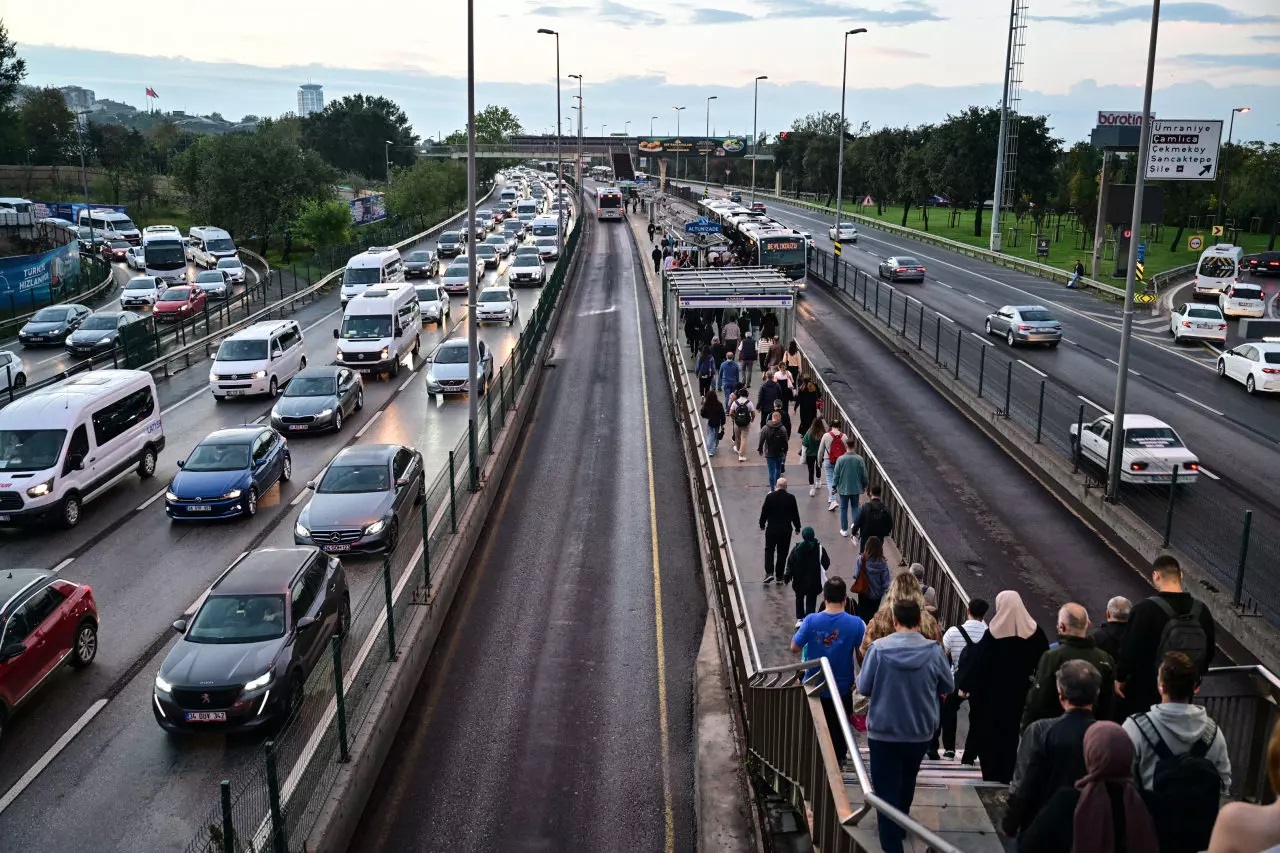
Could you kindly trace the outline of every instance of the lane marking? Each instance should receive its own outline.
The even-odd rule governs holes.
[[[1104,357],[1104,360],[1117,367],[1119,367],[1119,362],[1109,357]]]
[[[1109,410],[1099,405],[1086,397],[1082,395],[1077,395],[1077,398],[1089,405],[1108,415],[1112,414]]]
[[[336,314],[340,314],[345,310],[341,307],[333,311],[307,326],[303,327],[304,332],[309,331],[319,325],[327,321]]]
[[[268,413],[264,413],[253,419],[252,424],[260,424],[264,422],[268,417]]]
[[[945,287],[949,289],[955,289],[951,285],[941,281],[934,279],[935,283]]]
[[[1074,346],[1079,346],[1079,344],[1074,340],[1064,337],[1061,339],[1065,342]]]
[[[208,387],[204,387],[194,392],[165,408],[161,410],[162,416],[170,413],[176,409],[205,394],[209,393]]]
[[[382,415],[384,410],[380,409],[373,414],[370,418],[356,433],[356,438],[360,440],[364,435]]]
[[[52,570],[52,574],[58,574],[69,564],[74,561],[75,557],[68,557],[59,562]]]
[[[991,305],[986,300],[967,292],[963,294],[968,297],[985,305]]]
[[[970,334],[976,338],[986,346],[995,346],[992,342],[986,339],[986,336],[977,332],[970,332]]]
[[[104,698],[99,698],[81,716],[0,799],[0,815],[4,812],[43,771],[97,715],[109,701]]]
[[[1175,392],[1176,396],[1202,408],[1218,416],[1225,417],[1224,413],[1209,406],[1181,392]]]
[[[942,319],[949,323],[955,324],[955,321],[943,314],[939,312],[934,312]]]
[[[414,375],[410,375],[398,388],[397,393],[400,393],[406,390],[414,379]],[[426,362],[420,362],[419,367],[422,363]]]
[[[167,491],[167,487],[157,492],[136,508],[135,512],[140,512],[146,509],[160,498],[164,496]]]
[[[1031,365],[1022,359],[1018,359],[1017,361],[1029,370],[1039,375],[1043,378],[1048,378],[1047,374]]]
[[[1201,473],[1216,481],[1222,480],[1220,476],[1215,474],[1202,466],[1197,470]]]

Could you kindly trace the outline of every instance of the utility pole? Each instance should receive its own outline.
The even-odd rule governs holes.
[[[849,36],[867,32],[866,28],[857,28],[845,32],[844,36],[843,65],[841,91],[841,99],[840,122],[837,131],[838,155],[837,184],[835,219],[833,225],[836,229],[837,237],[839,234],[839,225],[842,213],[843,189],[843,168],[844,152],[846,145],[845,133],[846,97]]]
[[[468,274],[468,315],[467,319],[468,349],[468,455],[469,485],[473,492],[479,487],[479,472],[477,462],[478,405],[479,397],[478,354],[478,328],[476,313],[478,283],[476,273],[477,256],[474,248],[476,229],[476,204],[477,200],[476,173],[475,80],[475,31],[474,0],[467,0],[467,77],[467,149],[467,196],[468,248],[467,254]]]
[[[1007,146],[1011,77],[1013,69],[1013,54],[1016,32],[1016,19],[1019,0],[1011,0],[1010,22],[1007,41],[1006,58],[1002,95],[992,217],[989,241],[989,250],[995,252],[1001,251],[1001,234],[1000,230]]]
[[[759,81],[768,79],[767,75],[760,75],[754,78],[753,111],[753,131],[751,143],[752,163],[750,198],[750,204],[755,204],[756,174],[756,163],[758,151],[758,89]]]

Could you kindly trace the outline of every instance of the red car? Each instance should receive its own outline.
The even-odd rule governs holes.
[[[5,724],[15,710],[64,662],[77,669],[87,667],[95,659],[98,648],[98,614],[91,587],[65,580],[48,571],[32,569],[9,569],[0,574],[0,738]]]
[[[102,242],[100,252],[103,260],[110,261],[124,261],[131,246],[127,240],[119,239],[116,239]]]
[[[207,297],[202,289],[194,285],[170,287],[159,296],[153,308],[153,315],[157,321],[164,320],[183,320],[202,311],[205,307]]]
[[[766,213],[766,207],[763,203],[759,202],[755,202],[750,205],[750,210],[754,212],[761,213]]]

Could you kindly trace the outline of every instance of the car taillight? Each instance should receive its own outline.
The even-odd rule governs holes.
[[[1225,331],[1227,328],[1227,324],[1224,323],[1219,325],[1219,330]]]
[[[1188,329],[1191,325],[1192,324],[1188,321],[1184,320],[1181,325],[1184,327],[1188,327]]]
[[[1032,327],[1024,325],[1019,325],[1018,328],[1019,331],[1029,331]]]
[[[895,271],[900,273],[906,271],[906,268],[902,267],[898,267]]]
[[[1270,375],[1280,374],[1280,368],[1276,368],[1264,367],[1261,371],[1266,374],[1272,374]]]
[[[1183,469],[1187,471],[1198,471],[1200,466],[1195,462],[1190,462],[1182,464]]]
[[[1142,471],[1148,469],[1148,463],[1144,462],[1132,462],[1129,467],[1133,471]]]

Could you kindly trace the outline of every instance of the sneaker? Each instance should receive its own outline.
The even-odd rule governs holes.
[[[841,537],[847,537],[848,535],[848,530],[842,528],[839,532]]]
[[[834,500],[830,500],[827,507],[828,511],[832,511],[836,510],[838,506],[838,502]]]
[[[954,760],[956,755],[955,750],[947,750],[943,752],[943,757],[948,760]]]
[[[816,486],[811,486],[809,490],[809,495],[812,496],[816,495]]]
[[[941,759],[940,758],[939,753],[935,750],[931,749],[926,752],[926,758],[929,760],[937,761]]]
[[[740,462],[744,462],[746,461],[746,457],[740,454],[738,457],[738,461]]]
[[[768,585],[774,581],[773,575],[766,575],[763,580],[764,585]]]

